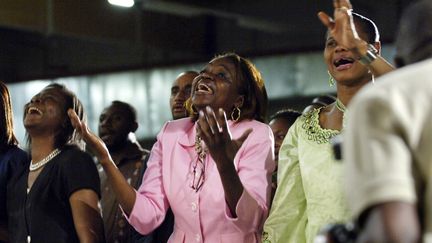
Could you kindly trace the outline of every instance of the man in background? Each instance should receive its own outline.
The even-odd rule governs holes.
[[[105,143],[115,164],[127,180],[129,184],[138,189],[140,185],[140,176],[145,169],[145,162],[148,155],[149,151],[143,149],[137,141],[134,134],[138,127],[136,111],[130,104],[119,101],[113,101],[110,106],[106,107],[102,112],[99,119],[99,136]],[[133,242],[134,230],[124,217],[117,201],[114,193],[107,180],[106,175],[102,168],[98,168],[101,181],[101,205],[107,243],[128,243]],[[152,235],[140,237],[142,242],[150,243],[152,239]]]
[[[198,76],[198,73],[194,71],[187,71],[178,75],[174,81],[171,88],[171,93],[169,101],[170,106],[173,120],[183,118],[188,116],[188,114],[185,105],[186,100],[190,97],[191,91],[192,82],[195,77]]]

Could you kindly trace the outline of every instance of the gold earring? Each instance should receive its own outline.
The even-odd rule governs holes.
[[[328,82],[330,87],[334,86],[335,82],[334,78],[333,77],[330,73],[331,72],[327,71],[329,76]]]
[[[231,119],[236,122],[240,119],[241,115],[241,111],[239,107],[236,107],[232,110],[231,115]],[[237,113],[237,117],[236,115]]]

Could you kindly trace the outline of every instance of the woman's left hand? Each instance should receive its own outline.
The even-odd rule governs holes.
[[[199,116],[197,130],[197,135],[201,137],[205,143],[212,157],[216,163],[219,169],[225,168],[225,166],[229,164],[233,165],[232,163],[236,154],[246,139],[252,131],[252,129],[246,130],[238,139],[233,139],[227,125],[227,120],[225,112],[221,109],[216,113],[208,105],[205,110],[199,111]]]

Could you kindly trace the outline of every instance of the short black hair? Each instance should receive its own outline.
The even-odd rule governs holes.
[[[289,124],[293,124],[298,117],[302,114],[298,111],[291,109],[283,109],[278,111],[270,117],[270,121],[277,119],[282,119],[286,120]]]
[[[135,108],[131,105],[128,103],[117,100],[113,101],[112,100],[111,106],[113,106],[120,107],[123,111],[124,109],[125,114],[123,115],[126,115],[130,121],[136,122],[137,120],[137,112]]]
[[[353,19],[355,24],[358,24],[367,35],[368,39],[364,41],[366,41],[371,44],[375,43],[380,41],[380,36],[379,31],[375,23],[370,19],[364,16],[354,12],[352,12]]]

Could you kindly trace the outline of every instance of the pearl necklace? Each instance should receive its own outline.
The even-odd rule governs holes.
[[[31,171],[33,171],[37,170],[43,166],[56,156],[62,151],[58,149],[55,149],[47,156],[41,160],[36,163],[31,163],[34,161],[32,160],[29,167],[30,172]]]

